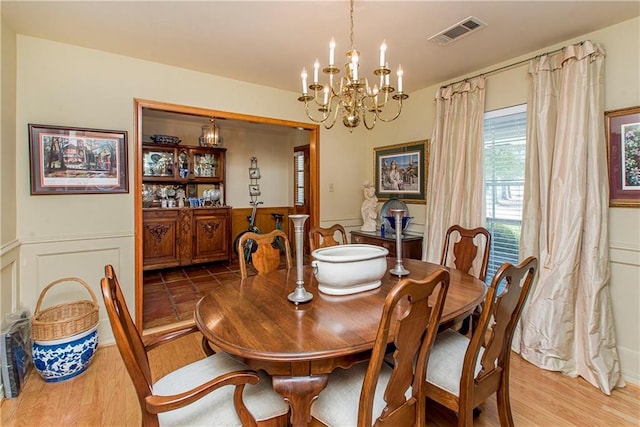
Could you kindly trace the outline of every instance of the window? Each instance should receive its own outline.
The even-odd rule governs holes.
[[[524,183],[526,139],[526,104],[492,111],[484,114],[484,152],[485,172],[486,228],[490,231],[492,238],[486,282],[490,283],[498,268],[506,261],[516,264],[519,262],[519,244],[522,214]]]

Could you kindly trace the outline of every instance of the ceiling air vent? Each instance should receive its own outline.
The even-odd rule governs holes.
[[[427,39],[441,45],[446,45],[457,39],[458,39],[482,28],[488,25],[474,17],[469,17],[464,20],[430,37]]]

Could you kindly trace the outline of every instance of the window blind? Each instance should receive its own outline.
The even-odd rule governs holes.
[[[294,155],[294,164],[295,198],[294,202],[296,206],[300,206],[304,205],[305,198],[304,177],[304,154],[301,152],[295,152]]]
[[[486,228],[491,232],[492,239],[487,276],[487,284],[491,281],[497,270],[504,262],[519,263],[519,244],[522,214],[524,183],[526,140],[526,104],[486,113],[484,119],[484,139]]]

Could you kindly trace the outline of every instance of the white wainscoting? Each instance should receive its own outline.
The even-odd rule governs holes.
[[[15,240],[0,247],[0,319],[4,319],[6,315],[16,311],[19,305],[19,260],[20,246],[19,242]],[[4,389],[1,377],[0,380],[0,405],[4,399]]]
[[[16,310],[19,304],[19,265],[20,243],[17,241],[13,241],[0,248],[0,318],[4,318],[4,316]]]
[[[85,236],[66,239],[22,242],[20,262],[20,296],[24,305],[34,311],[41,292],[48,284],[58,279],[68,277],[77,277],[88,283],[96,296],[100,307],[98,332],[100,344],[109,344],[115,342],[104,306],[99,282],[104,275],[104,267],[107,263],[113,265],[120,281],[129,308],[135,317],[134,280],[134,235],[130,235],[113,235]],[[65,282],[52,288],[46,293],[41,309],[52,305],[92,298],[81,285],[74,282]]]
[[[610,269],[611,275],[610,286],[614,321],[616,328],[617,347],[620,358],[622,374],[625,380],[636,385],[640,385],[640,334],[638,334],[638,325],[640,325],[640,246],[622,242],[610,241]]]

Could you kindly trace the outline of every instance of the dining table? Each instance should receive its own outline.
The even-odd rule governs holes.
[[[388,273],[396,264],[396,258],[387,257],[388,268],[378,288],[349,295],[330,295],[320,292],[311,266],[304,265],[304,288],[314,296],[308,303],[293,304],[287,297],[296,287],[297,275],[296,269],[282,269],[241,279],[224,281],[212,288],[197,303],[194,313],[196,325],[215,350],[222,351],[245,363],[252,369],[263,370],[271,376],[273,389],[290,404],[290,422],[292,426],[306,426],[310,421],[310,409],[313,402],[326,386],[331,372],[338,368],[348,368],[354,364],[369,359],[382,313],[386,294],[402,279]],[[459,270],[415,259],[402,259],[403,266],[410,272],[407,277],[419,280],[441,268],[450,272],[450,283],[440,324],[441,328],[449,327],[468,316],[483,300],[486,290],[484,282]]]

